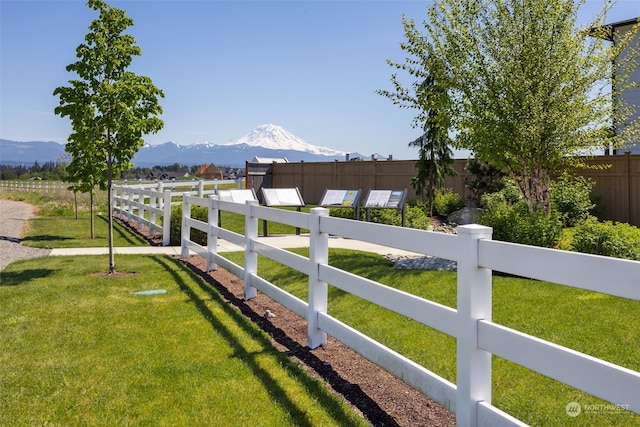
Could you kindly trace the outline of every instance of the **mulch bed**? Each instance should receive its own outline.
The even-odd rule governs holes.
[[[329,336],[325,345],[312,350],[306,346],[307,336],[307,324],[305,320],[260,292],[256,297],[247,301],[243,301],[243,284],[242,280],[220,267],[212,272],[206,273],[206,260],[200,256],[190,256],[182,262],[219,292],[230,305],[234,307],[272,337],[274,346],[294,360],[312,376],[322,381],[374,426],[455,426],[455,415],[333,338]],[[136,228],[123,224],[137,232]],[[151,244],[159,244],[152,240]]]

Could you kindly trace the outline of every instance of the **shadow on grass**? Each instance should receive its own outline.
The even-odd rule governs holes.
[[[23,242],[34,242],[51,241],[55,241],[74,240],[73,238],[62,236],[54,235],[43,234],[35,236],[25,237],[21,241]]]
[[[48,269],[32,269],[30,270],[25,270],[18,272],[14,273],[10,272],[8,273],[4,271],[0,272],[0,287],[9,286],[15,286],[24,284],[31,280],[36,279],[42,278],[46,277],[54,272],[54,270]]]
[[[116,234],[125,241],[131,245],[135,245],[140,243],[144,241],[144,238],[135,234],[126,231],[124,226],[114,218],[113,225],[114,239]],[[108,217],[101,215],[97,217],[104,222],[108,227]],[[138,233],[135,230],[134,233]]]
[[[165,257],[153,256],[152,259],[174,276],[175,281],[217,333],[224,337],[229,344],[234,350],[234,356],[242,359],[268,391],[274,400],[283,407],[300,426],[313,426],[313,420],[309,419],[304,410],[288,397],[287,391],[282,388],[256,361],[253,354],[245,349],[242,342],[223,324],[217,319],[215,315],[207,306],[205,300],[201,299],[192,288],[185,284],[175,272],[178,268],[184,268],[184,264],[176,260],[169,259]],[[309,364],[325,378],[327,372],[322,375],[321,371],[334,371],[334,377],[339,377],[331,367],[323,366],[322,361],[290,339],[282,330],[276,328],[252,311],[243,301],[238,299],[219,283],[209,276],[188,265],[189,269],[203,280],[196,280],[202,291],[206,292],[216,304],[222,307],[227,315],[244,328],[255,327],[247,318],[257,324],[280,343],[290,349],[289,354],[295,353],[297,357]],[[279,365],[310,392],[321,401],[330,402],[330,407],[326,408],[338,425],[353,425],[351,418],[338,403],[333,400],[328,392],[321,384],[307,376],[302,370],[289,359],[281,354],[274,354],[283,362]],[[252,336],[265,347],[274,346],[265,335]],[[383,425],[397,425],[393,419],[381,410],[390,420]],[[230,307],[225,299],[240,309],[242,315]],[[362,391],[360,398],[370,399]],[[346,384],[353,389],[354,385],[342,380]]]
[[[329,365],[312,353],[310,347],[302,346],[290,337],[281,329],[275,326],[269,321],[251,309],[242,298],[237,297],[219,282],[205,272],[186,262],[187,267],[204,280],[200,282],[200,287],[215,300],[222,303],[226,307],[230,304],[237,307],[243,317],[237,320],[244,323],[248,320],[257,325],[277,342],[287,349],[286,356],[295,357],[302,361],[305,365],[312,369],[338,393],[361,412],[367,420],[375,420],[376,425],[396,427],[400,424],[386,412],[357,385],[346,380]],[[239,313],[234,310],[228,310],[231,315],[237,318]],[[269,343],[268,338],[264,342]],[[340,418],[334,417],[340,422]]]

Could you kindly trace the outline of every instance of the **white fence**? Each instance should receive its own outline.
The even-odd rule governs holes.
[[[525,425],[520,421],[491,404],[491,359],[496,355],[640,414],[640,373],[492,322],[492,270],[570,286],[640,301],[640,262],[491,241],[491,228],[475,225],[459,226],[458,236],[329,217],[325,208],[313,208],[309,214],[264,207],[251,200],[245,205],[184,194],[183,199],[182,254],[185,258],[191,249],[207,258],[207,270],[221,266],[244,280],[244,297],[249,300],[259,290],[308,321],[308,346],[314,348],[324,343],[329,334],[455,413],[458,425],[469,426]],[[340,236],[457,261],[457,310],[389,287],[328,265],[328,235]],[[327,289],[329,284],[455,337],[457,341],[457,381],[452,383],[327,314]],[[308,258],[269,245],[258,240],[258,219],[277,222],[310,230]],[[308,303],[260,277],[257,272],[257,255],[264,256],[308,275]],[[245,236],[218,227],[219,211],[228,211],[245,215]],[[237,265],[216,252],[218,237],[245,248],[244,266]],[[208,223],[190,218],[191,206],[203,206],[209,209]],[[207,248],[189,239],[191,227],[208,234]]]
[[[179,181],[144,183],[129,184],[125,181],[122,185],[112,185],[112,197],[113,215],[130,224],[135,219],[139,232],[145,225],[148,229],[148,235],[152,236],[157,232],[162,233],[163,247],[170,244],[170,226],[172,197],[182,197],[185,191],[192,191],[196,188],[200,197],[210,194],[214,194],[219,185],[236,185],[240,189],[242,185],[242,179],[237,180],[187,181]]]
[[[42,192],[46,193],[51,192],[58,192],[67,191],[67,186],[70,185],[60,181],[32,180],[15,180],[17,181],[0,180],[0,188],[10,191],[31,192]]]

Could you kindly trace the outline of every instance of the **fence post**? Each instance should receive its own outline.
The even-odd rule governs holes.
[[[171,218],[171,190],[165,190],[164,194],[163,205],[163,211],[164,209],[163,218],[163,246],[168,246],[170,243]]]
[[[157,191],[159,192],[163,192],[164,190],[162,181],[159,181],[157,185]],[[159,206],[161,209],[165,206],[162,204]],[[160,203],[163,203],[162,199],[160,202]]]
[[[458,227],[458,238],[462,239],[462,251],[457,267],[457,308],[459,323],[457,342],[457,399],[456,420],[458,425],[475,427],[478,423],[477,416],[478,402],[483,401],[491,404],[491,354],[478,348],[478,320],[491,320],[492,314],[492,273],[490,269],[482,268],[478,266],[478,240],[492,238],[492,229],[488,227],[472,224]]]
[[[116,217],[119,212],[118,203],[118,186],[114,183],[113,182],[111,189],[112,187],[112,202],[111,200],[112,212],[113,216]]]
[[[145,189],[138,186],[137,191],[138,195],[137,206],[137,231],[141,231],[143,227],[145,207],[145,193],[144,195]]]
[[[159,202],[160,197],[157,197],[158,194],[156,190],[150,187],[149,207],[150,205],[149,212],[149,236],[152,237],[154,232],[151,225],[156,223],[156,215],[154,209],[158,208]]]
[[[133,214],[134,194],[135,192],[133,188],[134,187],[129,186],[128,199],[128,208],[127,223],[131,225]]]
[[[181,244],[181,258],[186,258],[189,254],[189,250],[186,242],[190,240],[190,227],[188,221],[191,217],[191,205],[189,201],[189,197],[192,196],[190,192],[183,193],[182,212]]]
[[[199,181],[198,186],[198,197],[203,197],[204,193],[204,181]]]
[[[217,228],[219,215],[219,211],[217,203],[217,196],[213,195],[209,195],[209,202],[208,224],[207,247],[207,262],[206,271],[208,272],[217,269],[217,265],[214,260],[213,254],[217,253],[217,234],[218,236]]]
[[[329,216],[329,210],[324,208],[312,208],[310,211],[310,239],[308,281],[308,311],[307,315],[308,333],[308,347],[312,349],[316,348],[326,343],[327,339],[327,333],[318,328],[318,313],[327,313],[328,287],[327,283],[319,280],[319,266],[322,264],[328,264],[328,234],[320,232],[320,224],[321,218]]]
[[[254,207],[258,206],[258,202],[254,200],[246,200],[245,225],[245,245],[244,268],[244,274],[243,278],[244,288],[244,300],[248,300],[255,297],[257,294],[257,289],[250,285],[251,281],[251,275],[257,273],[257,253],[252,250],[252,240],[257,239],[258,235],[258,218],[253,215]]]
[[[120,212],[119,216],[120,220],[124,220],[126,207],[125,209],[125,204],[127,201],[124,197],[128,194],[125,186],[121,186],[120,189]]]
[[[242,177],[238,178],[236,180],[237,185],[237,189],[242,189],[243,187],[243,181]]]

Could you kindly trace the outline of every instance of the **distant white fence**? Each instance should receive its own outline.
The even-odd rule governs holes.
[[[31,192],[42,192],[46,193],[50,192],[54,193],[55,192],[67,191],[67,186],[70,185],[60,181],[32,180],[0,180],[0,188],[10,191]]]
[[[152,236],[157,232],[162,233],[163,246],[170,245],[170,228],[171,206],[173,198],[181,198],[185,192],[197,190],[200,197],[215,193],[219,185],[235,185],[240,189],[242,185],[242,179],[237,180],[179,181],[144,183],[142,181],[132,184],[126,182],[112,186],[112,197],[113,215],[130,224],[135,220],[137,229],[141,231],[145,225],[148,229],[148,235]]]
[[[640,262],[540,248],[491,240],[492,229],[477,225],[459,226],[458,236],[330,217],[326,208],[313,208],[309,214],[260,206],[254,201],[241,204],[185,194],[183,198],[182,238],[182,256],[187,257],[190,249],[207,258],[207,271],[221,266],[244,280],[244,298],[251,299],[259,290],[308,321],[308,346],[314,348],[324,343],[329,334],[455,413],[458,425],[469,426],[524,425],[521,421],[491,405],[491,355],[496,355],[640,414],[640,373],[492,322],[492,270],[632,299],[640,301]],[[455,309],[389,287],[328,265],[328,235],[364,241],[457,261],[458,300]],[[327,291],[329,283],[333,286],[455,337],[457,341],[457,380],[454,384],[329,315]],[[310,230],[308,258],[258,241],[259,218]],[[264,256],[308,275],[308,303],[260,277],[257,271],[257,255]],[[245,216],[245,234],[241,235],[218,227],[219,211],[234,212]],[[217,242],[220,238],[245,248],[244,266],[237,265],[217,253]],[[189,240],[191,228],[208,233],[207,248]],[[191,206],[208,207],[208,223],[190,217]]]

